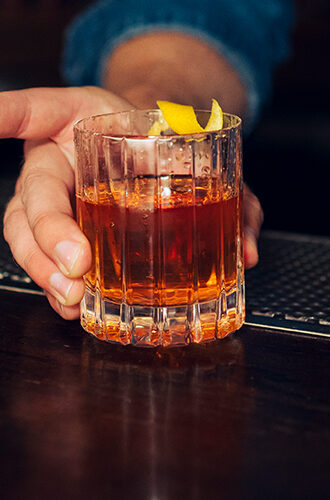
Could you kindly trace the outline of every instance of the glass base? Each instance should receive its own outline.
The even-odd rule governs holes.
[[[102,299],[99,293],[86,289],[84,298],[81,304],[81,324],[84,329],[101,340],[126,345],[131,344],[137,346],[151,347],[164,346],[177,346],[211,341],[222,338],[241,327],[245,318],[244,283],[239,288],[221,294],[219,300],[182,306],[156,307],[132,306],[125,304],[117,304],[106,299]]]

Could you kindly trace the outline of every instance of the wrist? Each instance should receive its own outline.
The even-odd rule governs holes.
[[[134,38],[120,45],[110,57],[104,75],[104,86],[108,89],[130,101],[134,105],[141,108],[154,108],[158,99],[174,101],[183,104],[190,104],[197,108],[206,109],[210,107],[211,98],[215,97],[221,104],[224,110],[243,116],[246,108],[246,93],[244,87],[237,74],[220,54],[205,43],[185,34],[177,33],[153,33]]]

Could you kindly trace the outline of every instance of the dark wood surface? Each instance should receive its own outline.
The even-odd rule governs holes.
[[[1,465],[0,484],[1,498],[8,499],[129,499],[297,499],[328,498],[330,453],[329,406],[329,364],[330,342],[326,340],[253,329],[247,327],[221,341],[206,345],[166,350],[114,346],[97,341],[82,330],[78,322],[65,322],[51,310],[43,297],[25,295],[12,292],[0,292],[1,321],[0,325],[1,425]]]

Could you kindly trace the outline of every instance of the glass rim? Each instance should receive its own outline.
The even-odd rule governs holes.
[[[107,116],[112,117],[116,115],[127,115],[139,112],[140,113],[160,112],[159,108],[139,109],[132,109],[115,112],[103,113],[89,116],[79,119],[73,125],[74,130],[85,135],[102,137],[107,139],[120,140],[123,138],[133,139],[137,139],[138,137],[134,135],[126,134],[113,135],[95,131],[88,130],[81,127],[81,124],[96,118],[107,117]],[[146,140],[178,138],[178,137],[187,138],[191,138],[205,136],[212,134],[218,134],[222,132],[237,129],[242,125],[242,119],[237,115],[224,112],[223,116],[234,118],[237,122],[232,125],[213,131],[208,131],[186,134],[180,134],[172,133],[174,134],[151,135],[150,136],[146,135],[139,136],[139,140]],[[197,109],[196,113],[211,113],[211,110]]]

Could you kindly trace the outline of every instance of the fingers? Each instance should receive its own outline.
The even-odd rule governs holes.
[[[26,139],[40,139],[52,136],[72,121],[74,109],[73,103],[70,99],[70,92],[65,88],[61,89],[49,88],[35,88],[15,91],[3,92],[0,93],[0,106],[1,110],[0,121],[0,137],[12,137]]]
[[[54,308],[64,317],[74,317],[77,310],[62,308],[58,304],[71,307],[79,303],[84,293],[84,287],[82,275],[87,272],[91,264],[91,252],[89,243],[73,219],[70,196],[74,188],[74,177],[72,169],[64,156],[53,142],[41,142],[28,150],[25,167],[17,185],[16,194],[7,207],[4,220],[4,235],[18,264],[28,273],[35,282],[54,298],[51,302]]]
[[[81,276],[87,272],[91,264],[91,251],[89,243],[73,219],[70,198],[74,190],[74,178],[72,166],[73,146],[73,133],[72,126],[75,121],[88,115],[119,111],[132,108],[130,104],[110,92],[94,87],[83,88],[55,88],[31,89],[9,92],[0,92],[0,137],[12,137],[42,141],[38,144],[29,144],[26,150],[26,162],[16,188],[16,193],[6,210],[4,222],[4,234],[18,263],[31,277],[40,286],[45,290],[51,304],[63,317],[70,318],[77,317],[78,309],[76,305],[81,300],[84,288]]]
[[[124,100],[108,91],[94,87],[86,87],[80,88],[69,87],[65,88],[36,88],[5,92],[0,92],[0,138],[11,137],[25,139],[38,140],[48,138],[60,138],[61,142],[72,141],[72,126],[75,121],[88,115],[119,111],[133,107]]]
[[[257,240],[259,236],[260,230],[264,217],[262,208],[258,199],[246,185],[244,185],[243,200],[243,214],[244,236],[244,257],[245,267],[248,269],[255,266],[258,261],[258,255]]]
[[[37,145],[28,152],[19,188],[29,226],[38,245],[41,249],[57,266],[64,275],[73,278],[78,278],[87,272],[91,264],[91,254],[89,242],[80,230],[73,218],[70,196],[74,189],[74,175],[70,165],[54,143],[46,141]],[[15,238],[19,238],[18,233]]]
[[[52,308],[61,316],[65,319],[67,320],[71,320],[78,319],[80,315],[80,307],[78,304],[73,306],[65,306],[54,297],[46,291],[46,296]]]
[[[78,304],[82,299],[84,291],[84,284],[82,279],[70,279],[60,273],[54,262],[47,257],[42,251],[35,240],[31,231],[21,202],[17,193],[9,204],[5,215],[4,228],[4,235],[6,240],[10,246],[15,259],[18,263],[31,277],[39,286],[45,290],[48,298],[51,294],[53,303],[58,302],[57,309],[61,314],[67,314],[66,309],[61,309],[59,305],[70,306]],[[20,237],[16,237],[19,233]]]

